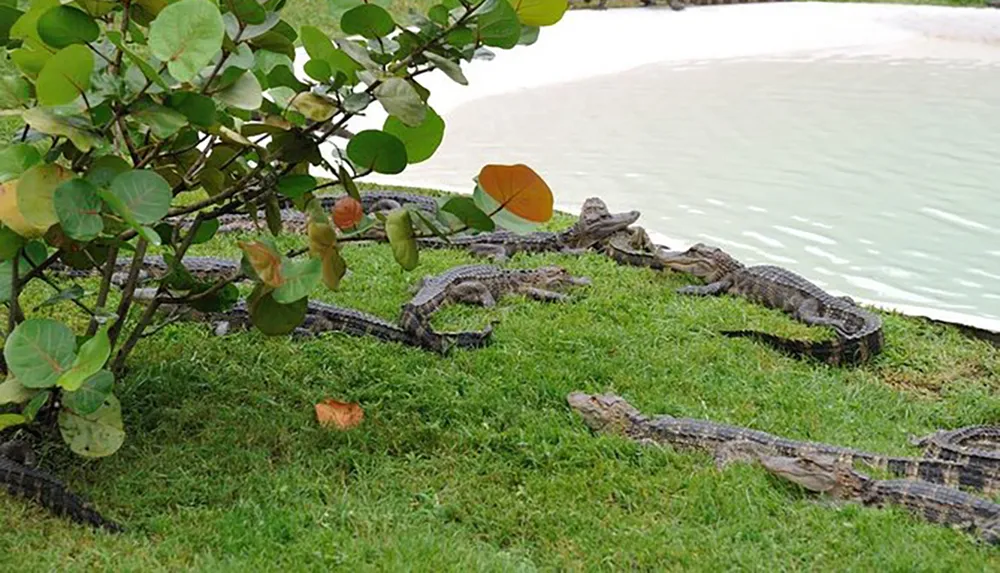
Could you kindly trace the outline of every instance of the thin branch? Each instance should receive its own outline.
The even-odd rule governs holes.
[[[148,241],[144,238],[140,238],[137,243],[135,252],[130,265],[129,272],[125,286],[123,288],[123,294],[117,310],[117,319],[108,332],[112,347],[114,346],[126,320],[128,312],[131,306],[133,296],[148,245]],[[114,261],[108,264],[114,264]]]
[[[9,303],[8,332],[13,332],[17,325],[24,320],[19,303],[19,298],[21,283],[19,279],[19,260],[22,256],[23,248],[19,248],[12,259],[11,266],[11,290]]]
[[[112,245],[108,252],[97,297],[96,304],[98,308],[104,308],[110,291],[112,278],[114,274],[119,249],[118,245]],[[87,337],[93,336],[96,333],[99,326],[96,316],[92,316],[87,331]]]

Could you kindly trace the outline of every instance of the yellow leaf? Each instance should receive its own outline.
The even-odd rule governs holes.
[[[32,225],[25,220],[17,206],[17,187],[18,181],[17,179],[0,184],[0,221],[20,236],[30,239],[41,237],[45,232],[47,228],[42,228]]]
[[[530,26],[549,26],[555,24],[562,18],[568,7],[568,0],[509,0],[514,8],[520,22],[525,25]]]
[[[482,168],[478,178],[479,185],[485,193],[494,199],[505,209],[511,213],[528,221],[539,223],[547,222],[552,216],[554,199],[550,187],[529,167],[522,164],[514,165],[487,165]]]
[[[267,244],[260,241],[239,241],[238,245],[243,251],[257,275],[265,285],[274,288],[280,287],[284,282],[284,278],[281,272],[281,257],[274,249]]]
[[[364,412],[358,403],[350,403],[342,402],[332,399],[327,399],[322,402],[315,405],[316,417],[321,426],[341,430],[347,430],[358,426],[362,421],[364,417]]]

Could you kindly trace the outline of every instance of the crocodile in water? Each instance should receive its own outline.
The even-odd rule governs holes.
[[[1000,492],[1000,476],[986,468],[970,463],[964,464],[944,460],[887,456],[823,443],[793,440],[756,430],[703,420],[667,416],[647,417],[622,398],[614,395],[595,395],[575,392],[568,395],[567,400],[571,408],[577,411],[591,430],[625,436],[643,443],[669,445],[677,448],[703,450],[715,455],[720,466],[735,461],[752,461],[758,455],[793,457],[812,455],[830,456],[850,465],[858,463],[901,477],[917,479],[948,486],[963,487],[992,494]]]
[[[794,340],[756,331],[722,331],[726,336],[755,338],[794,355],[808,355],[831,364],[858,364],[868,360],[881,351],[884,341],[881,318],[859,307],[846,297],[836,297],[827,293],[801,276],[782,268],[769,265],[745,266],[720,249],[699,243],[684,252],[671,252],[659,255],[669,269],[690,274],[706,282],[703,286],[691,285],[678,289],[678,293],[704,296],[727,294],[740,295],[756,303],[783,311],[806,324],[832,327],[838,336],[835,340],[818,342]]]
[[[850,465],[834,457],[812,454],[791,457],[762,454],[757,457],[762,466],[775,475],[815,492],[826,493],[838,498],[874,506],[897,505],[922,516],[929,521],[959,527],[976,532],[986,541],[992,544],[1000,544],[1000,505],[953,488],[914,479],[877,480],[853,469]]]
[[[550,289],[562,286],[589,284],[589,279],[572,276],[562,267],[550,266],[531,269],[505,269],[489,265],[466,265],[453,268],[439,275],[424,277],[416,294],[402,309],[400,324],[406,330],[418,336],[430,330],[430,316],[447,302],[461,302],[492,307],[502,295],[512,293],[520,293],[535,299],[545,301],[566,301],[568,296]]]
[[[11,441],[0,445],[0,483],[10,494],[37,501],[55,514],[67,517],[75,522],[104,529],[110,532],[121,532],[123,527],[116,523],[103,517],[79,496],[69,491],[66,485],[53,476],[34,467],[35,456],[25,442]]]
[[[304,321],[292,331],[292,336],[311,337],[326,332],[336,331],[355,336],[373,336],[383,341],[399,343],[444,353],[454,347],[463,348],[479,348],[487,345],[491,340],[492,324],[481,331],[472,331],[441,334],[431,331],[422,333],[418,336],[376,316],[360,311],[317,301],[309,301]],[[247,303],[241,299],[231,309],[221,312],[205,312],[196,310],[189,306],[167,303],[161,304],[161,310],[180,318],[203,321],[212,325],[217,336],[236,330],[247,330],[253,327]],[[136,301],[146,302],[155,295],[156,289],[138,289],[135,294]]]

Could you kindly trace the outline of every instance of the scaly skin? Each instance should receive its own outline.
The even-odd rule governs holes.
[[[612,235],[627,228],[639,218],[640,212],[633,211],[611,214],[602,200],[596,197],[585,200],[580,217],[572,227],[562,232],[546,232],[542,231],[524,234],[519,234],[508,231],[499,231],[452,237],[447,241],[436,238],[428,238],[418,239],[419,246],[426,248],[463,248],[475,255],[492,257],[496,261],[501,261],[519,252],[535,253],[548,252],[556,252],[568,254],[581,254],[589,249],[601,246],[603,241]]]
[[[924,456],[961,463],[973,464],[987,468],[993,471],[1000,471],[1000,426],[970,426],[953,430],[942,430],[923,437],[912,440],[913,445],[924,447]]]
[[[241,275],[242,271],[239,263],[234,261],[212,257],[202,257],[188,256],[183,259],[183,266],[194,278],[204,281],[213,281],[234,276]],[[139,278],[140,283],[153,279],[159,279],[166,275],[170,268],[163,256],[157,255],[147,255],[143,260],[141,267]],[[79,277],[90,276],[101,272],[99,268],[83,269],[75,269],[61,263],[57,263],[50,268],[54,273],[72,277]],[[124,284],[133,258],[129,256],[123,256],[115,260],[115,271],[112,277],[112,283],[118,285]]]
[[[104,529],[110,532],[120,532],[123,528],[118,524],[105,518],[93,509],[80,497],[70,492],[66,486],[54,476],[34,468],[34,456],[23,442],[8,442],[0,445],[0,483],[10,494],[36,501],[57,515],[64,516],[75,522]]]
[[[827,493],[837,498],[874,506],[897,505],[922,516],[929,521],[959,527],[976,532],[986,541],[992,544],[1000,544],[1000,505],[953,488],[915,479],[876,480],[851,468],[847,463],[834,457],[811,454],[791,457],[760,454],[757,460],[772,474],[797,484],[812,492]]]
[[[309,301],[305,319],[291,334],[298,337],[312,337],[327,332],[341,332],[354,336],[372,336],[387,342],[394,342],[435,351],[445,355],[452,347],[464,348],[480,348],[489,344],[492,332],[492,325],[479,332],[462,332],[443,334],[431,333],[418,337],[396,325],[370,314],[355,310],[317,301]],[[212,324],[217,335],[223,335],[235,330],[248,330],[253,328],[248,307],[242,299],[225,312],[202,312],[188,306],[169,303],[161,304],[160,310],[187,320],[197,320]],[[138,289],[134,295],[137,302],[148,302],[155,294],[155,289]]]
[[[720,249],[699,243],[686,251],[662,253],[659,257],[669,269],[690,274],[706,282],[704,286],[689,286],[678,289],[678,293],[703,296],[727,294],[742,296],[755,303],[783,311],[808,325],[832,327],[838,336],[835,340],[818,342],[792,340],[757,331],[722,331],[725,336],[755,338],[794,355],[807,355],[834,365],[852,365],[866,362],[882,350],[884,339],[881,318],[859,307],[846,297],[834,297],[799,275],[780,267],[765,265],[746,267]]]
[[[1000,475],[980,466],[935,459],[892,457],[823,443],[792,440],[756,430],[698,419],[675,418],[668,416],[646,417],[621,397],[613,395],[592,395],[575,392],[567,396],[568,404],[581,415],[586,424],[594,431],[620,435],[645,443],[668,445],[676,448],[703,450],[715,455],[720,467],[735,461],[752,461],[762,455],[781,457],[799,457],[810,455],[828,456],[851,466],[858,463],[905,478],[918,479],[947,486],[960,486],[992,494],[1000,492]]]
[[[462,302],[490,307],[495,305],[497,299],[506,294],[520,293],[540,301],[561,302],[569,299],[566,295],[550,290],[555,287],[570,285],[589,284],[589,279],[570,276],[566,270],[560,267],[544,267],[533,269],[505,269],[488,265],[466,265],[453,268],[437,276],[424,278],[417,293],[402,309],[400,324],[407,331],[417,336],[425,336],[435,333],[430,325],[430,316],[447,302]]]
[[[667,267],[660,256],[664,253],[669,252],[666,247],[653,243],[642,227],[629,227],[629,228],[614,234],[605,241],[604,246],[605,254],[620,264],[630,266],[648,267],[654,270],[663,270]]]
[[[722,5],[737,4],[758,3],[779,2],[792,0],[668,0],[668,6],[675,11],[679,11],[684,9],[689,6],[699,6]],[[655,0],[640,0],[643,6],[651,6],[655,5]],[[606,9],[607,0],[599,0],[597,9]],[[583,0],[588,5],[592,0]],[[988,2],[993,0],[987,0]]]

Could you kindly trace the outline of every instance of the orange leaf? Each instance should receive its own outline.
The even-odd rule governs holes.
[[[362,218],[364,214],[362,204],[352,197],[346,196],[337,200],[333,208],[333,217],[334,223],[339,229],[344,230],[348,229],[356,225]]]
[[[327,399],[322,402],[315,405],[316,417],[321,426],[326,427],[331,427],[341,430],[347,430],[358,426],[362,421],[364,417],[364,412],[358,403],[350,403],[342,402],[332,399]]]
[[[478,182],[483,191],[495,200],[508,211],[526,220],[538,223],[546,222],[552,217],[554,199],[550,189],[543,179],[529,167],[523,164],[509,165],[491,165],[483,166],[479,175]]]
[[[285,282],[281,272],[281,257],[275,250],[265,243],[258,241],[239,241],[238,245],[246,255],[251,265],[264,284],[273,288],[279,287]]]

